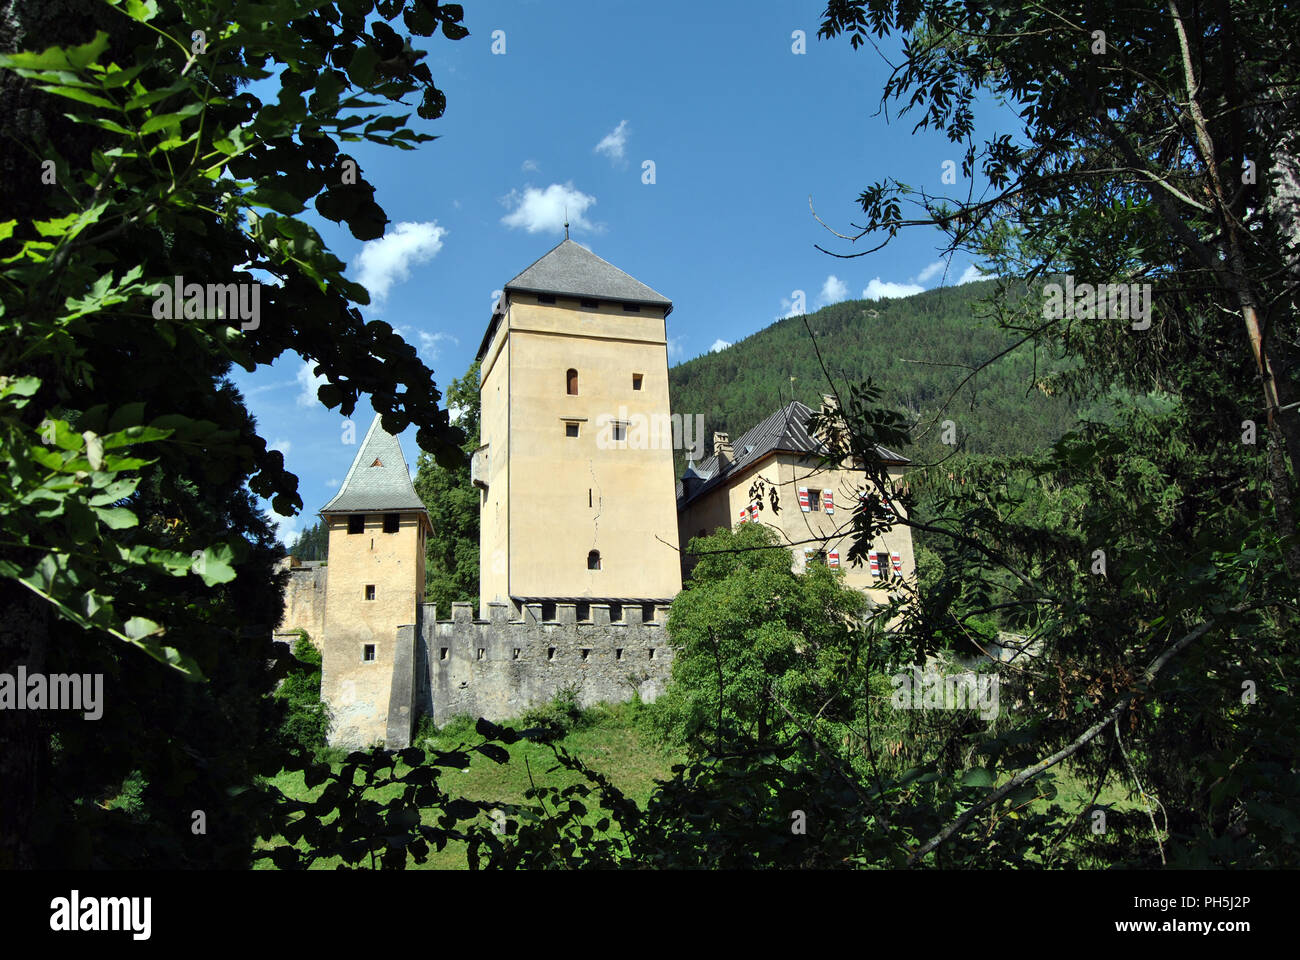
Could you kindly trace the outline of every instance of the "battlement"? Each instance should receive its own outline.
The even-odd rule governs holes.
[[[526,604],[524,619],[510,620],[510,604],[490,603],[488,619],[474,618],[471,603],[455,603],[450,619],[437,620],[434,604],[422,604],[418,638],[415,626],[401,627],[399,637],[409,634],[414,646],[412,714],[427,713],[440,725],[457,715],[481,716],[494,721],[515,717],[530,708],[551,701],[561,690],[573,689],[581,706],[630,700],[635,694],[651,702],[663,691],[671,672],[672,654],[665,625],[667,606],[656,606],[653,620],[644,620],[640,604],[623,605],[623,619],[611,621],[609,604],[555,603],[554,620],[542,620],[542,603]],[[401,717],[400,704],[393,703],[389,717]],[[578,620],[579,606],[585,607],[589,619]],[[399,731],[390,730],[389,741],[400,738]]]

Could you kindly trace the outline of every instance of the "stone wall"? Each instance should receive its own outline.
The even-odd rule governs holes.
[[[305,629],[314,645],[320,650],[323,641],[327,575],[328,567],[322,561],[300,561],[296,558],[287,557],[277,563],[276,572],[288,568],[290,575],[285,587],[283,616],[273,635],[279,637],[294,634],[300,629]]]
[[[624,605],[622,622],[611,622],[609,605],[591,603],[589,622],[578,622],[576,604],[557,604],[554,621],[543,621],[541,604],[526,604],[524,620],[509,620],[509,604],[490,603],[488,620],[473,618],[472,604],[453,603],[452,620],[437,620],[435,605],[422,604],[419,640],[412,652],[415,666],[414,708],[409,715],[429,714],[439,726],[459,714],[499,721],[516,717],[529,708],[546,703],[564,688],[573,688],[581,706],[630,700],[635,692],[648,703],[663,692],[671,672],[672,655],[664,623],[669,607],[657,607],[652,621],[643,622],[640,604]],[[403,706],[396,696],[390,707],[389,747],[403,746],[398,720]]]

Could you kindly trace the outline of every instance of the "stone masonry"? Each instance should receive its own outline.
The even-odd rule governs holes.
[[[458,714],[498,721],[513,718],[530,708],[548,702],[564,689],[573,689],[580,706],[627,701],[637,694],[648,703],[662,693],[671,674],[672,654],[664,624],[668,607],[656,607],[653,620],[644,621],[641,605],[624,605],[622,621],[611,622],[609,605],[590,603],[590,621],[578,622],[576,604],[556,603],[555,620],[542,621],[542,604],[527,604],[523,620],[509,620],[509,604],[489,603],[489,620],[474,619],[471,603],[455,603],[450,620],[438,620],[433,604],[422,604],[418,641],[416,624],[399,627],[385,746],[399,748],[409,745],[415,716],[428,713],[439,726]]]

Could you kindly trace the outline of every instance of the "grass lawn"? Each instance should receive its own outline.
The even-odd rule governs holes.
[[[650,797],[655,779],[668,778],[671,765],[682,761],[683,756],[665,751],[639,732],[636,723],[637,704],[595,707],[584,714],[585,723],[558,741],[567,751],[600,772],[641,805]],[[531,777],[534,784],[565,787],[582,779],[565,769],[552,770],[556,765],[553,754],[545,745],[523,742],[509,746],[510,762],[501,765],[475,753],[470,767],[463,772],[444,768],[438,781],[446,792],[475,800],[524,803]],[[471,723],[451,723],[431,738],[435,749],[450,750],[464,742],[475,743],[479,741]],[[467,869],[464,843],[450,843],[442,852],[432,851],[426,864],[412,869]],[[288,796],[300,799],[314,799],[324,787],[306,790],[300,773],[282,773],[270,781]],[[382,803],[401,791],[401,785],[378,788],[372,796]],[[336,858],[318,861],[312,869],[333,869],[341,862]],[[278,836],[272,843],[259,842],[258,849],[284,844]],[[260,861],[258,869],[272,869],[268,861]]]

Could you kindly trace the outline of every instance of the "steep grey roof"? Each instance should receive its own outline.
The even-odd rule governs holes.
[[[672,312],[672,304],[670,300],[574,241],[567,238],[505,284],[504,292],[528,292],[659,306],[665,308],[665,316]],[[477,355],[482,358],[504,312],[504,294],[494,308],[493,314]]]
[[[671,308],[670,300],[575,242],[567,238],[505,285],[505,290],[566,295],[595,299],[607,299],[625,302],[648,304]]]
[[[414,489],[398,438],[383,429],[380,416],[376,414],[338,494],[319,512],[324,513],[340,512],[427,511]]]
[[[693,500],[704,493],[715,488],[733,474],[742,471],[775,450],[818,455],[826,453],[826,444],[808,434],[807,425],[813,411],[803,402],[793,401],[753,427],[732,444],[734,458],[728,466],[720,466],[716,454],[704,459],[694,469],[701,476],[710,478],[693,493],[689,500]],[[885,462],[909,463],[908,459],[877,444],[877,455]],[[683,489],[679,481],[678,496],[681,501]]]

